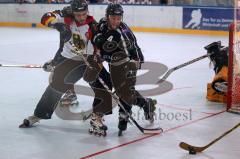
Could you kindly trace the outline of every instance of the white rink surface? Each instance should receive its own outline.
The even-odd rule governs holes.
[[[217,113],[225,110],[225,106],[221,104],[209,102],[205,99],[207,82],[211,81],[214,74],[212,69],[209,69],[209,60],[205,59],[192,65],[179,70],[171,74],[168,80],[173,83],[174,89],[167,93],[153,97],[158,100],[157,109],[165,113],[189,113],[189,109],[192,109],[191,119],[185,120],[169,120],[165,119],[156,121],[155,125],[160,124],[164,130],[164,134],[151,136],[141,134],[136,127],[130,125],[122,138],[117,136],[118,130],[117,126],[118,120],[118,113],[116,108],[113,114],[104,118],[109,129],[107,137],[96,137],[88,134],[89,121],[84,122],[80,121],[69,121],[63,120],[55,115],[49,120],[42,121],[34,127],[29,129],[19,129],[18,126],[25,117],[32,114],[36,105],[48,83],[48,74],[41,69],[5,68],[0,68],[0,109],[0,159],[78,159],[82,158],[111,159],[222,159],[238,159],[240,155],[240,127],[236,130],[206,150],[202,153],[195,155],[190,155],[185,151],[181,150],[178,145],[182,141],[197,146],[203,146],[219,136],[232,127],[240,121],[240,116],[225,112],[215,115]],[[53,57],[58,47],[58,32],[52,30],[36,29],[0,28],[0,63],[7,64],[41,64]],[[228,42],[227,37],[222,37],[187,35],[136,33],[139,44],[145,56],[146,61],[153,61],[162,63],[166,65],[170,68],[202,55],[207,52],[202,48],[211,42],[221,40],[225,46]],[[85,109],[91,108],[92,97],[79,96],[80,105],[76,108],[70,108],[75,112]],[[142,120],[138,120],[141,124],[147,126]],[[138,108],[134,108],[134,112],[138,112]],[[82,80],[78,84],[84,83]]]

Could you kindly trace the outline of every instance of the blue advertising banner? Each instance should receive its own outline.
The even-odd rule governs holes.
[[[228,30],[228,28],[229,24],[233,22],[233,9],[231,8],[183,8],[183,29],[188,29],[207,30],[219,30],[224,31]]]

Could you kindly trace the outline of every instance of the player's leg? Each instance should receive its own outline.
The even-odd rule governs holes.
[[[77,68],[75,68],[69,72],[67,76],[66,76],[64,80],[65,80],[66,83],[70,83],[74,84],[75,83],[82,78],[84,73],[86,69],[86,65],[82,62],[78,64],[80,65],[75,67]],[[62,106],[69,106],[78,105],[79,102],[78,102],[76,93],[75,93],[74,89],[71,89],[69,90],[64,94],[59,103],[61,107]]]
[[[86,66],[81,64],[84,62],[69,60],[71,59],[67,59],[61,64],[57,66],[54,70],[52,77],[50,81],[50,84],[45,91],[38,103],[36,107],[33,115],[25,119],[24,119],[23,123],[18,127],[29,127],[40,120],[41,119],[50,119],[57,105],[63,94],[69,90],[71,90],[74,88],[73,83],[65,83],[65,77],[71,76],[71,71],[77,68],[77,69],[84,70]],[[71,82],[77,82],[73,80],[72,80]],[[84,75],[82,73],[80,76]],[[74,79],[77,80],[77,78]]]
[[[144,112],[145,119],[150,121],[151,123],[154,122],[154,118],[156,107],[157,101],[155,99],[149,98],[145,98],[136,91],[136,94],[139,94],[136,99],[136,101],[135,105],[137,105],[142,108],[143,108]]]
[[[146,119],[152,122],[153,122],[154,118],[154,113],[155,109],[156,101],[151,99],[152,98],[145,98],[140,95],[135,89],[136,79],[137,68],[135,64],[131,62],[127,61],[121,64],[119,61],[124,61],[124,58],[126,58],[124,54],[116,54],[112,57],[115,59],[118,59],[118,61],[113,61],[110,68],[111,76],[113,84],[113,85],[116,90],[117,95],[128,105],[137,105],[142,108],[143,108],[145,116]],[[113,57],[116,56],[118,57]]]
[[[118,122],[119,134],[117,135],[121,136],[123,131],[127,130],[127,125],[129,121],[129,117],[124,110],[120,107],[119,110],[119,124]],[[125,110],[127,110],[131,115],[132,113],[131,108],[133,107],[122,100],[120,98],[121,105],[124,106]]]
[[[106,136],[107,132],[107,127],[104,123],[103,115],[107,115],[112,113],[112,98],[110,93],[106,91],[104,87],[101,83],[98,78],[101,78],[111,91],[112,87],[110,76],[109,74],[104,67],[100,64],[93,60],[93,56],[88,57],[89,64],[90,64],[92,68],[91,69],[87,68],[85,73],[84,75],[84,79],[89,83],[95,94],[95,97],[93,103],[93,112],[90,117],[90,124],[89,133],[92,134],[99,136]]]

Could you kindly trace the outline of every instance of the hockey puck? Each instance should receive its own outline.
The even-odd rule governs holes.
[[[190,148],[189,149],[189,154],[191,155],[195,155],[196,153],[196,151],[194,149]]]

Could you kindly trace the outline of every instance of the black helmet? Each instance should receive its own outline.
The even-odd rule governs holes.
[[[71,8],[73,12],[85,11],[88,10],[88,5],[86,1],[87,0],[73,0],[71,3]]]
[[[221,41],[216,41],[218,42],[214,42],[204,47],[207,51],[209,53],[215,52],[219,52],[221,48],[225,47],[221,45]]]
[[[123,10],[122,6],[120,4],[116,3],[111,3],[107,6],[106,13],[107,18],[109,15],[116,15],[123,16],[124,11]]]

